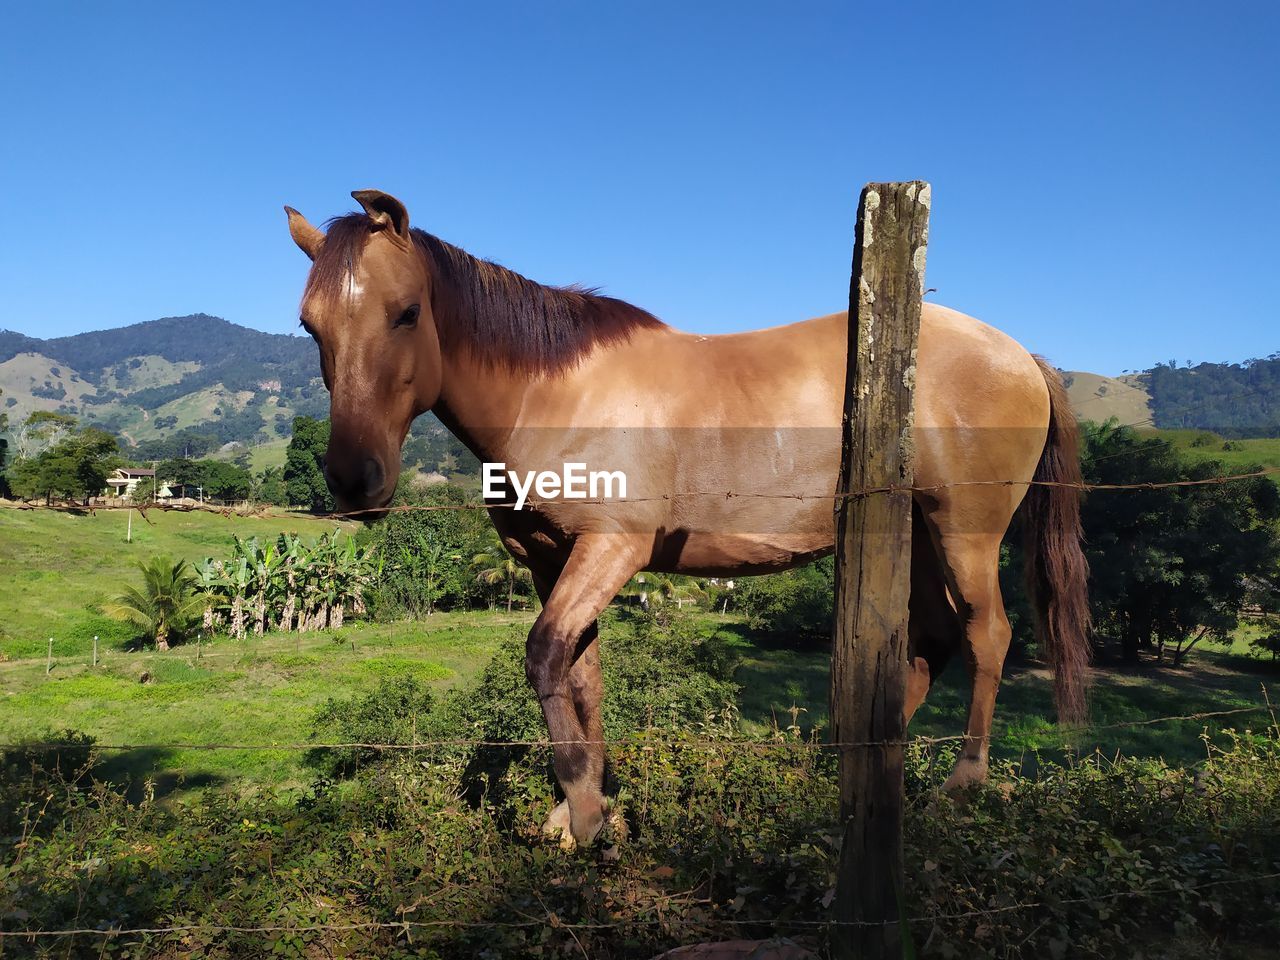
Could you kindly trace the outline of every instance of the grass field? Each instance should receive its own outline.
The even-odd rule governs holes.
[[[1195,430],[1153,430],[1138,430],[1141,435],[1166,439],[1182,453],[1197,460],[1218,460],[1233,472],[1242,471],[1258,465],[1280,467],[1280,438],[1255,438],[1232,440],[1205,431]]]
[[[269,635],[240,642],[223,639],[197,650],[188,645],[165,654],[128,650],[128,632],[91,609],[133,574],[132,563],[160,551],[192,559],[228,552],[231,534],[272,536],[286,528],[313,537],[333,524],[299,516],[284,521],[194,513],[152,513],[150,523],[134,517],[134,543],[124,543],[125,514],[103,511],[93,516],[0,509],[0,653],[0,733],[5,740],[72,728],[112,743],[298,743],[308,738],[312,713],[326,698],[366,691],[385,677],[411,674],[441,690],[474,676],[504,639],[519,642],[533,613],[473,612],[438,614],[424,621],[387,624],[351,623],[337,632]],[[1198,650],[1190,667],[1096,671],[1091,722],[1103,725],[1259,705],[1262,683],[1280,688],[1276,664],[1243,655],[1243,643],[1234,651]],[[1064,739],[1079,750],[1163,757],[1176,764],[1202,758],[1204,721],[1188,720],[1149,726],[1061,731],[1053,720],[1050,677],[1038,666],[1013,663],[1007,671],[997,712],[995,753],[1004,758],[1033,760],[1037,749],[1059,759]],[[822,650],[796,651],[758,637],[733,617],[706,616],[706,629],[726,632],[742,653],[740,706],[744,725],[751,733],[789,724],[793,705],[802,728],[825,727],[828,697],[828,655]],[[295,786],[307,780],[301,751],[187,750],[139,749],[112,754],[107,772],[138,784],[152,778],[160,792],[191,787]],[[912,733],[947,737],[962,732],[967,705],[968,680],[958,662],[942,677],[912,724]],[[1207,728],[1260,726],[1266,717],[1257,714],[1208,723]],[[101,635],[102,662],[95,670],[90,664],[93,633]],[[55,636],[52,668],[46,676],[46,640]],[[602,634],[603,655],[607,658],[611,632]]]
[[[1138,376],[1109,377],[1087,372],[1069,371],[1064,375],[1069,397],[1078,416],[1084,419],[1102,422],[1113,416],[1123,423],[1133,423],[1147,420],[1151,416],[1150,395]]]
[[[484,664],[503,637],[526,632],[532,616],[463,613],[437,615],[425,623],[357,624],[335,631],[301,634],[271,634],[241,642],[228,640],[196,649],[189,644],[166,653],[110,651],[95,670],[85,655],[56,657],[47,677],[45,658],[0,662],[0,728],[7,738],[39,737],[66,727],[90,733],[104,743],[261,744],[299,743],[308,739],[311,715],[327,698],[365,692],[384,678],[410,675],[440,690],[470,676]],[[105,772],[138,783],[150,777],[164,793],[181,783],[190,788],[227,784],[287,787],[304,782],[303,751],[140,749],[109,753]]]

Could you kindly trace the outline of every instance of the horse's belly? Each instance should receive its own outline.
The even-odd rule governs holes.
[[[683,573],[701,576],[739,576],[770,573],[802,565],[831,552],[833,548],[832,532],[797,534],[731,532],[693,532],[676,530],[666,533],[649,568],[665,572]]]

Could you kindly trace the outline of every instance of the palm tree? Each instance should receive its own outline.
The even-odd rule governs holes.
[[[186,561],[157,556],[138,565],[144,577],[141,589],[129,585],[120,596],[103,605],[103,613],[111,618],[136,625],[162,651],[168,649],[170,637],[180,638],[202,615],[204,603],[197,591],[197,580],[188,570]]]
[[[509,614],[512,608],[514,589],[517,582],[524,583],[531,582],[532,578],[530,571],[516,561],[501,543],[495,533],[483,551],[473,557],[471,564],[476,571],[476,581],[492,587],[505,582],[507,589],[506,609]]]
[[[632,577],[619,592],[620,596],[637,602],[646,611],[652,606],[660,606],[670,602],[675,602],[678,608],[682,608],[684,602],[696,603],[705,598],[706,593],[699,581],[688,576],[642,571]]]

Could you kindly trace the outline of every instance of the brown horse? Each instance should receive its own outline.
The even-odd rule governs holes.
[[[842,313],[756,332],[710,337],[680,333],[634,306],[581,289],[546,287],[410,227],[404,204],[378,190],[353,193],[365,212],[334,219],[325,233],[287,206],[291,236],[313,262],[301,304],[301,323],[319,344],[324,381],[331,394],[331,433],[324,473],[342,511],[384,507],[393,495],[400,468],[400,448],[414,417],[430,409],[482,460],[521,472],[578,464],[626,474],[627,496],[579,502],[538,489],[539,502],[489,511],[506,547],[531,569],[543,607],[527,639],[527,676],[543,707],[564,799],[546,825],[586,842],[597,836],[606,814],[597,616],[631,577],[643,570],[730,576],[782,570],[831,552],[834,538],[832,496],[838,476],[848,317]],[[1025,496],[1030,580],[1036,591],[1041,640],[1054,665],[1059,710],[1073,716],[1081,710],[1087,650],[1086,568],[1079,542],[1078,475],[1075,422],[1057,373],[1007,336],[954,310],[926,303],[919,337],[915,433],[917,485],[914,505],[908,718],[953,651],[963,651],[973,681],[966,739],[948,786],[959,787],[983,779],[996,694],[1011,635],[997,576],[1000,541]]]

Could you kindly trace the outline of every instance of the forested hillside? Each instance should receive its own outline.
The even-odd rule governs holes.
[[[1143,376],[1149,391],[1156,426],[1169,429],[1190,428],[1210,430],[1228,437],[1280,437],[1280,352],[1266,358],[1248,360],[1240,364],[1208,363],[1178,367],[1175,362],[1157,365]]]
[[[20,425],[33,410],[45,410],[71,414],[120,437],[123,447],[143,458],[205,455],[233,441],[250,446],[287,438],[294,415],[325,415],[328,396],[319,378],[315,347],[307,337],[262,333],[208,315],[196,314],[46,340],[0,331],[0,380],[12,425]]]

